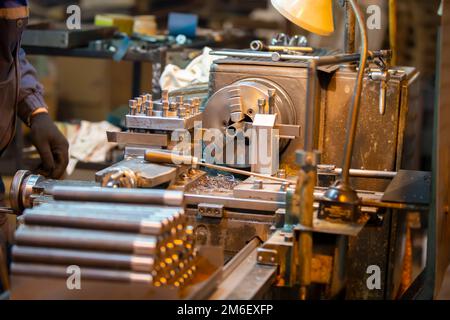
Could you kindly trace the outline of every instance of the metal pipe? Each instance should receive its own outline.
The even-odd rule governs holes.
[[[159,235],[170,231],[173,226],[166,217],[156,216],[151,216],[145,217],[139,216],[134,218],[130,215],[126,216],[121,216],[116,214],[85,212],[80,210],[71,212],[66,211],[61,214],[47,211],[34,211],[28,212],[23,216],[24,222],[28,225],[37,225],[63,227],[112,231],[133,232],[150,235]],[[110,210],[115,210],[112,206]]]
[[[305,122],[305,126],[304,149],[307,152],[313,152],[315,148],[314,142],[315,124],[315,118],[316,108],[319,100],[317,96],[318,95],[319,83],[317,72],[317,61],[310,61],[308,66],[307,87],[306,99]]]
[[[150,285],[153,283],[153,279],[151,275],[147,273],[143,273],[124,271],[88,268],[83,268],[82,273],[83,279],[90,280],[110,281],[132,283],[142,283]],[[11,267],[12,274],[17,275],[22,275],[42,277],[52,277],[67,278],[67,266],[55,266],[43,264],[13,263]]]
[[[347,133],[346,144],[344,152],[345,154],[343,164],[343,170],[342,179],[345,184],[349,184],[349,170],[350,170],[355,140],[358,123],[358,119],[360,108],[361,97],[363,86],[364,74],[368,56],[368,40],[363,15],[355,0],[348,0],[348,1],[356,15],[356,19],[358,23],[361,35],[361,56],[354,94],[352,107],[349,116],[349,124]]]
[[[392,52],[391,64],[395,66],[396,64],[397,66],[397,24],[398,26],[397,19],[397,0],[389,0],[389,34],[390,48]]]
[[[393,179],[397,174],[397,172],[391,171],[372,170],[354,169],[350,169],[349,175],[352,177],[377,178],[378,179]],[[342,168],[335,168],[334,166],[318,165],[318,175],[331,174],[342,175]]]
[[[94,202],[134,203],[139,204],[150,204],[176,206],[183,206],[183,193],[179,191],[172,191],[152,189],[139,189],[111,188],[89,187],[65,186],[55,186],[52,193],[55,200],[89,201]]]
[[[368,199],[363,199],[362,198],[361,203],[362,206],[373,207],[402,210],[411,211],[427,211],[429,210],[429,206],[423,205],[410,204],[400,203],[386,202]]]
[[[158,240],[157,237],[151,236],[112,232],[85,230],[62,228],[36,227],[24,226],[18,228],[15,234],[15,240],[18,245],[77,249],[133,253],[143,255],[153,255],[157,253]]]
[[[49,248],[14,246],[12,252],[14,262],[40,263],[66,265],[77,265],[81,267],[89,267],[115,269],[122,269],[140,272],[152,272],[154,264],[154,259],[149,256],[140,256],[125,254],[99,252],[97,251],[88,251],[72,250]]]
[[[345,1],[345,34],[344,43],[345,47],[344,49],[345,53],[350,54],[356,53],[355,52],[355,40],[356,22],[356,18],[355,14],[350,5],[348,1]]]
[[[313,60],[317,61],[317,66],[329,65],[343,63],[347,63],[359,61],[361,57],[360,53],[348,54],[340,54],[329,56],[316,56],[298,55],[280,54],[276,52],[273,53],[269,52],[255,52],[243,51],[223,50],[218,51],[212,51],[210,55],[225,56],[235,57],[250,58],[259,58],[270,59],[273,61],[289,60],[300,61],[308,62]],[[376,51],[371,51],[369,55],[370,59],[382,57],[390,57],[390,50],[378,50]]]

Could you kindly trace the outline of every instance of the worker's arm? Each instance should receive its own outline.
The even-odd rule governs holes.
[[[19,97],[18,112],[18,116],[28,125],[30,125],[31,116],[35,111],[39,109],[46,110],[47,108],[46,104],[43,97],[44,89],[37,79],[36,71],[32,65],[27,61],[24,50],[20,48],[19,56],[19,60],[21,76],[20,85]]]
[[[43,96],[43,86],[38,82],[35,69],[27,60],[24,51],[20,49],[19,57],[21,73],[18,110],[18,115],[31,129],[31,136],[33,144],[35,145],[40,155],[42,163],[40,173],[46,176],[57,179],[63,175],[68,163],[68,142],[55,125],[48,114],[47,108]]]

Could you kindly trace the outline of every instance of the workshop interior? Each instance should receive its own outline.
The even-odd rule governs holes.
[[[450,300],[450,172],[450,0],[115,0],[67,0],[0,1],[0,38],[0,147],[0,173],[4,186],[0,210],[0,297],[5,300],[395,300]],[[7,42],[18,35],[18,44],[13,51]],[[17,82],[1,81],[9,72]]]

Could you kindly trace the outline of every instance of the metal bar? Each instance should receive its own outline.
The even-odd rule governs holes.
[[[300,55],[280,54],[277,52],[255,52],[243,51],[223,50],[218,51],[213,51],[210,53],[211,55],[249,58],[270,59],[273,61],[290,60],[307,62],[312,60],[317,61],[317,66],[331,65],[335,64],[355,62],[360,60],[361,56],[359,53],[349,54],[341,54],[330,56],[314,56]],[[385,57],[390,56],[391,52],[388,50],[379,50],[377,51],[371,51],[369,58]]]
[[[389,0],[389,34],[390,48],[392,52],[391,64],[394,66],[397,65],[397,24],[398,26],[397,19],[397,0]]]
[[[367,199],[363,199],[362,198],[361,203],[362,206],[375,207],[393,209],[411,211],[429,211],[431,207],[427,206],[401,203],[386,202],[380,201]]]
[[[268,201],[229,197],[225,197],[209,195],[185,194],[185,201],[187,205],[197,205],[200,203],[206,203],[223,204],[227,208],[246,210],[274,212],[280,208],[284,208],[286,203],[282,202]]]
[[[115,269],[122,269],[140,272],[146,272],[150,273],[153,269],[154,263],[154,258],[147,256],[141,256],[93,251],[87,251],[71,250],[48,248],[14,246],[12,252],[13,258],[15,262],[39,263],[66,265],[77,265],[81,267],[89,267]]]
[[[350,169],[350,176],[355,177],[377,178],[384,179],[393,179],[397,174],[397,172],[392,171],[370,170],[354,169]],[[336,167],[332,166],[331,165],[329,169],[325,164],[324,166],[318,165],[319,175],[330,174],[334,174],[338,175],[342,174],[342,168],[334,168]]]
[[[344,38],[345,46],[345,53],[350,54],[356,53],[355,52],[355,41],[356,21],[356,17],[348,1],[345,1],[345,40]]]
[[[318,100],[319,81],[317,73],[317,65],[316,61],[311,61],[308,66],[307,88],[306,99],[305,122],[304,149],[305,151],[309,152],[313,152],[315,148],[314,142],[315,140],[315,116]]]
[[[142,283],[150,285],[154,282],[151,275],[146,273],[142,273],[123,271],[108,270],[91,268],[82,268],[82,275],[83,279],[90,280],[110,281],[132,283]],[[67,278],[67,266],[57,266],[41,264],[16,263],[12,263],[11,269],[13,275],[18,275],[38,277],[50,277]]]
[[[178,191],[172,191],[152,189],[124,189],[102,188],[97,187],[89,188],[90,187],[55,186],[52,193],[55,200],[89,201],[94,202],[134,203],[139,204],[150,204],[176,206],[183,206],[183,193]]]
[[[122,233],[61,228],[34,227],[26,226],[20,226],[15,234],[15,240],[18,245],[50,247],[57,248],[64,248],[105,251],[120,252],[125,252],[146,255],[153,255],[157,253],[158,242],[157,237]]]
[[[32,225],[51,226],[75,228],[99,230],[130,232],[135,232],[148,235],[159,235],[171,230],[172,225],[166,217],[159,216],[135,217],[128,215],[124,216],[122,215],[94,212],[84,212],[79,209],[79,211],[71,212],[66,211],[60,213],[52,211],[38,210],[28,211],[23,217],[25,224]]]
[[[354,0],[347,0],[355,13],[356,19],[358,23],[361,35],[361,41],[362,45],[361,50],[361,56],[355,90],[353,100],[352,108],[350,110],[346,142],[344,154],[345,153],[343,164],[343,170],[342,179],[345,184],[349,184],[349,171],[351,167],[351,163],[352,159],[357,127],[360,108],[361,96],[363,88],[363,82],[366,64],[368,56],[368,40],[363,15],[360,9]]]

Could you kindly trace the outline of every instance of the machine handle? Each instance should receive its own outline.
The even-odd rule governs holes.
[[[180,164],[196,166],[199,163],[198,158],[190,156],[179,155],[172,153],[163,152],[151,150],[147,150],[145,153],[144,159],[149,162],[153,163],[170,164],[175,164],[180,165]]]

